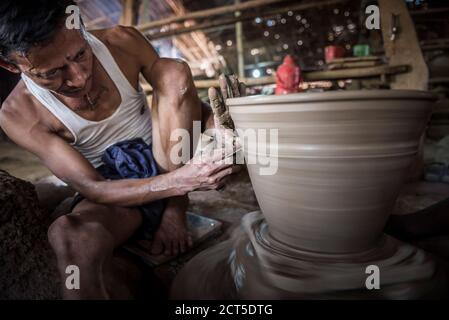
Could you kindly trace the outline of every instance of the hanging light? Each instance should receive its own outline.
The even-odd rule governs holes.
[[[252,76],[255,78],[259,78],[261,75],[261,73],[259,69],[254,69],[252,72]]]
[[[258,48],[255,48],[251,49],[251,55],[255,56],[256,55],[260,54],[260,50]]]

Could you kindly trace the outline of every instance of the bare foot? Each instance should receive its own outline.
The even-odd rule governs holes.
[[[192,237],[188,234],[186,226],[186,212],[182,213],[171,208],[167,208],[163,214],[161,223],[154,236],[154,240],[152,242],[150,250],[151,254],[158,255],[163,254],[167,256],[176,256],[181,253],[183,253],[192,246]]]

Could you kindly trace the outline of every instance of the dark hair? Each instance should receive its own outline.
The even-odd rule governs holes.
[[[64,20],[66,7],[75,4],[73,0],[35,0],[31,1],[19,0],[0,0],[0,57],[8,61],[8,55],[12,52],[18,52],[25,55],[31,47],[37,45],[42,44],[50,40],[59,26]]]

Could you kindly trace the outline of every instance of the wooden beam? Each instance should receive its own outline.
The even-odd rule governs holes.
[[[275,79],[272,75],[267,77],[255,78],[244,78],[242,82],[243,82],[248,86],[253,86],[271,84],[275,83]],[[212,80],[195,80],[194,83],[196,88],[201,89],[207,89],[211,87],[217,87],[219,86],[219,82],[215,79],[210,79]],[[142,84],[142,89],[146,92],[152,92],[152,88],[151,85],[147,84]]]
[[[449,7],[444,7],[446,8],[439,8],[423,10],[416,10],[410,11],[410,14],[413,16],[418,16],[434,14],[449,12]]]
[[[159,32],[152,34],[147,35],[148,39],[153,40],[168,37],[174,36],[199,30],[204,30],[213,28],[225,25],[229,25],[234,24],[239,21],[251,20],[257,17],[264,17],[273,16],[277,14],[289,11],[307,10],[307,9],[324,6],[332,5],[349,1],[350,0],[327,0],[323,1],[319,1],[307,3],[293,4],[288,5],[283,7],[265,11],[266,12],[256,12],[243,14],[238,17],[225,18],[203,23],[192,26],[187,27],[183,27],[171,30],[164,32]]]
[[[216,8],[192,12],[181,16],[173,16],[166,18],[141,24],[136,28],[143,32],[151,29],[171,24],[172,23],[195,19],[200,18],[206,18],[210,19],[218,15],[233,13],[237,11],[243,11],[281,2],[285,2],[287,0],[252,0],[236,5],[223,6]]]
[[[372,55],[373,56],[355,57],[336,58],[327,64],[342,63],[350,62],[369,61],[380,61],[381,59],[381,57]]]
[[[418,40],[413,20],[412,20],[405,2],[402,0],[378,0],[380,11],[380,17],[383,42],[385,53],[389,60],[389,65],[411,65],[410,72],[396,76],[391,84],[391,89],[404,89],[427,90],[427,86],[429,74]],[[396,35],[392,38],[393,23],[396,21],[399,30]]]
[[[425,51],[444,50],[449,49],[449,44],[442,44],[438,45],[425,45],[421,46],[421,48],[424,52]]]
[[[449,43],[449,38],[440,38],[438,39],[433,39],[420,41],[420,44],[423,45],[440,44],[445,43]]]
[[[382,65],[384,66],[367,67],[361,68],[356,68],[336,70],[323,71],[305,72],[303,76],[305,81],[335,80],[351,79],[358,78],[364,78],[380,76],[385,75],[398,74],[407,72],[410,68],[406,65],[402,65],[394,66]]]
[[[449,77],[434,77],[436,78],[431,78],[429,79],[429,83],[434,84],[448,84],[449,82]]]
[[[409,69],[408,65],[392,66],[385,65],[382,66],[336,70],[303,72],[303,77],[305,81],[316,81],[337,80],[361,78],[379,77],[379,76],[403,73],[408,71]],[[262,85],[275,84],[275,76],[266,76],[268,77],[252,78],[245,78],[241,79],[248,87]],[[194,82],[196,87],[200,89],[207,89],[211,87],[218,87],[219,85],[218,80],[214,79],[210,80],[195,80]],[[149,92],[153,90],[149,84],[143,84],[142,87],[144,91]]]
[[[374,61],[361,61],[353,62],[333,63],[329,63],[328,65],[328,69],[331,70],[339,69],[356,68],[371,67],[382,64],[380,63],[382,62],[373,60]]]

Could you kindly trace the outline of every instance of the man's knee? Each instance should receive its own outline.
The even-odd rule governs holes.
[[[190,68],[187,63],[181,60],[169,59],[165,59],[164,63],[160,67],[158,78],[159,90],[162,95],[166,95],[168,98],[179,101],[191,97],[192,95],[196,95],[196,92]]]
[[[113,239],[109,232],[99,222],[87,222],[79,221],[79,218],[68,215],[59,218],[52,223],[48,230],[48,239],[50,244],[58,259],[67,260],[81,260],[84,262],[90,263],[103,260],[107,255],[113,251]]]

